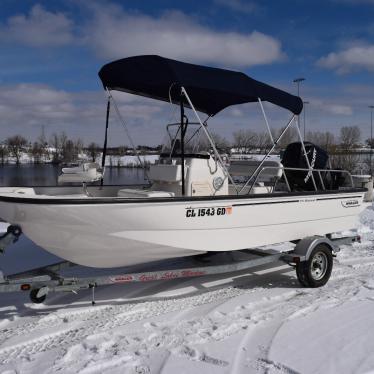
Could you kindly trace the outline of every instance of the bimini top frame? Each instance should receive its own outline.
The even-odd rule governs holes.
[[[238,195],[252,181],[252,186],[266,159],[273,151],[280,140],[294,122],[295,116],[299,115],[303,107],[303,103],[300,97],[297,97],[261,82],[255,80],[242,73],[221,69],[185,63],[153,55],[147,56],[137,56],[118,60],[103,66],[98,74],[108,94],[108,101],[105,140],[107,136],[110,102],[114,100],[110,91],[117,90],[173,103],[180,105],[180,122],[182,181],[182,195],[185,195],[184,176],[184,138],[188,124],[184,109],[186,106],[192,109],[215,154],[216,159],[220,162],[226,176],[235,187]],[[244,186],[238,189],[223,162],[204,121],[204,124],[196,111],[207,113],[210,118],[228,106],[247,102],[259,102],[269,135],[273,145]],[[263,106],[262,101],[267,101],[291,111],[293,115],[278,138],[274,140]],[[317,187],[299,128],[296,127],[302,146],[311,179],[316,191]],[[129,140],[133,143],[124,121],[115,105],[116,112],[125,127]],[[106,141],[104,142],[103,163],[105,163]]]

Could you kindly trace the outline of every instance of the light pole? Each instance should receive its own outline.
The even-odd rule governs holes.
[[[303,101],[304,106],[303,104],[304,120],[304,142],[306,138],[306,105],[310,103],[307,101]]]
[[[369,105],[369,107],[371,111],[371,119],[370,136],[370,174],[372,177],[372,151],[373,133],[373,113],[374,105]]]
[[[297,95],[300,96],[300,83],[306,80],[304,79],[306,78],[299,77],[301,78],[297,78],[292,81],[297,84]]]
[[[297,84],[297,94],[300,98],[300,83],[306,80],[304,79],[306,78],[301,77],[297,78],[296,78],[292,81]],[[297,119],[299,130],[300,128],[300,119],[298,115]]]

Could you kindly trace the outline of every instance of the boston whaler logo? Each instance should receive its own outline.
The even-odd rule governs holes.
[[[315,147],[313,150],[313,154],[311,163],[310,164],[310,168],[313,169],[315,164],[316,160],[317,151]],[[308,183],[307,182],[311,176],[313,171],[309,170],[304,180],[304,183]]]
[[[341,203],[343,207],[349,208],[351,207],[355,207],[360,205],[359,200],[355,199],[351,199],[351,200],[342,201]]]

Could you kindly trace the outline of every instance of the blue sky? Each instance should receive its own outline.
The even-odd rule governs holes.
[[[181,60],[243,71],[254,78],[296,94],[296,87],[292,80],[300,76],[306,78],[301,87],[301,96],[309,103],[306,110],[308,128],[317,131],[329,130],[337,135],[342,126],[359,125],[363,138],[368,137],[370,129],[370,113],[368,105],[374,105],[374,0],[295,0],[273,1],[217,0],[179,2],[175,1],[61,1],[1,0],[0,17],[0,140],[17,133],[21,133],[33,140],[39,135],[43,125],[47,135],[64,130],[72,137],[81,137],[86,142],[102,140],[106,100],[96,73],[102,65],[117,58],[152,53]],[[116,94],[116,98],[137,144],[156,144],[161,142],[163,125],[172,118],[173,110],[165,104],[124,94]],[[258,109],[251,104],[227,109],[212,120],[212,130],[230,138],[233,131],[243,128],[263,129]],[[112,144],[126,144],[125,134],[113,117],[110,140]],[[268,107],[272,127],[280,127],[289,114]]]

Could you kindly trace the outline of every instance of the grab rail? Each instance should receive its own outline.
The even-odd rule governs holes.
[[[354,187],[354,182],[352,176],[350,172],[346,170],[330,169],[313,169],[299,168],[295,168],[280,166],[265,166],[257,173],[255,178],[248,192],[248,194],[249,194],[257,181],[262,172],[268,169],[282,170],[284,173],[286,184],[289,191],[291,193],[291,189],[285,171],[305,171],[309,173],[313,173],[316,172],[318,173],[321,184],[323,190],[327,190],[326,189],[321,173],[321,172],[334,173],[348,174],[351,183],[351,187]],[[315,190],[318,191],[317,187],[315,185]],[[250,180],[253,176],[253,173],[250,178]]]

